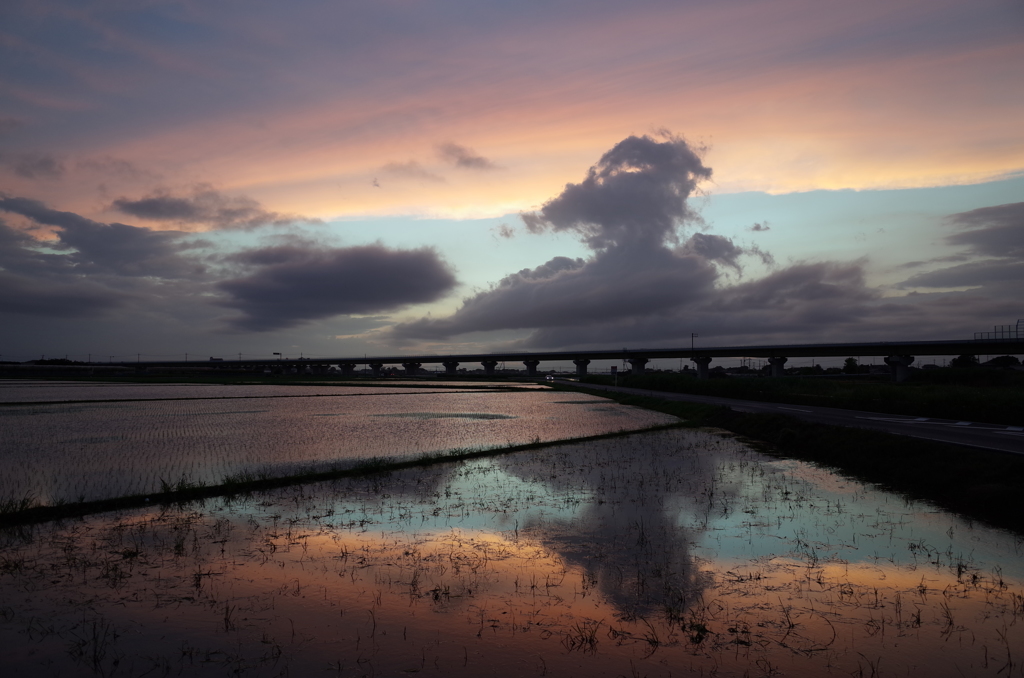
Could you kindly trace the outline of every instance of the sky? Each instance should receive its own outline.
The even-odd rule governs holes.
[[[1024,316],[1024,5],[1018,0],[894,0],[842,3],[814,0],[464,1],[336,1],[8,0],[0,5],[0,359],[234,357],[379,355],[686,346],[695,332],[706,345],[968,338]]]

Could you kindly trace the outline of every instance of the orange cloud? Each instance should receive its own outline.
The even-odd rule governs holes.
[[[168,189],[209,181],[220,189],[250,195],[272,210],[327,218],[355,215],[408,214],[461,217],[498,215],[537,207],[620,138],[666,128],[709,146],[706,162],[716,170],[710,189],[717,192],[756,190],[778,193],[816,189],[913,187],[977,182],[1005,176],[1024,167],[1024,138],[1019,127],[1024,97],[1012,87],[1024,50],[1019,41],[983,35],[976,26],[950,33],[940,25],[920,25],[920,4],[866,3],[852,9],[791,0],[782,3],[606,10],[588,15],[510,16],[505,23],[396,37],[382,32],[380,41],[360,45],[360,53],[326,51],[295,55],[286,80],[267,79],[268,96],[256,106],[223,104],[166,120],[136,126],[119,137],[81,134],[78,153],[117,157],[160,173]],[[265,68],[268,60],[234,43],[208,68],[165,47],[145,46],[89,17],[80,19],[116,47],[144,60],[154,72],[193,76],[207,84],[242,77],[229,69],[234,58]],[[96,180],[91,177],[69,177],[31,192],[43,199],[59,196],[68,208],[95,212]],[[306,35],[310,28],[284,25],[274,32],[249,17],[238,27],[256,47],[276,53],[290,45],[287,35]],[[469,148],[501,169],[494,172],[459,172],[436,154],[439,143]],[[952,26],[964,10],[951,2],[927,5]],[[417,167],[419,174],[383,173],[382,167]],[[135,192],[154,188],[141,182]],[[132,192],[118,183],[117,194]]]

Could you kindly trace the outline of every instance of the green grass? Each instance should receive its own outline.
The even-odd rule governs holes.
[[[962,370],[944,369],[915,371],[911,380],[898,384],[871,378],[769,377],[736,377],[702,380],[680,374],[652,373],[634,376],[619,376],[618,386],[759,401],[831,407],[887,413],[1024,426],[1024,372],[979,368]],[[583,383],[612,384],[611,376],[592,375],[582,378]]]

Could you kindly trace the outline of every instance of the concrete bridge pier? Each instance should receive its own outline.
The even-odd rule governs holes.
[[[643,374],[645,371],[645,365],[650,361],[645,358],[631,358],[626,361],[631,365],[631,375]]]
[[[381,377],[384,364],[379,362],[375,362],[367,364],[371,368],[373,376],[377,378]]]
[[[444,361],[442,364],[445,368],[447,375],[453,376],[457,374],[457,369],[460,363],[456,361]]]
[[[422,365],[422,363],[416,362],[406,362],[401,364],[405,370],[407,376],[415,376]]]
[[[493,360],[485,360],[480,362],[484,368],[485,374],[491,376],[495,374],[495,369],[499,361]]]
[[[572,361],[576,366],[576,376],[585,376],[587,373],[587,367],[591,361],[588,359],[576,359]]]
[[[768,360],[770,367],[770,377],[780,377],[785,376],[785,368],[784,366],[788,359],[785,357],[770,357]]]
[[[353,376],[356,366],[350,363],[342,363],[338,366],[343,376]]]
[[[691,361],[695,363],[698,379],[709,379],[709,366],[712,361],[712,358],[707,356],[696,356],[691,358]]]
[[[528,377],[529,376],[537,376],[537,368],[541,361],[533,359],[529,360],[524,360],[523,363],[526,367]]]
[[[889,365],[891,371],[893,382],[904,382],[909,376],[909,367],[914,361],[914,356],[904,355],[897,355],[893,356],[888,356],[884,358],[885,363]]]

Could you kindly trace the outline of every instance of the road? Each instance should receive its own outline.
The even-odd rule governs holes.
[[[831,425],[864,428],[937,441],[1016,454],[1024,454],[1024,427],[887,414],[823,407],[762,402],[611,386],[565,381],[575,387],[618,392],[667,400],[692,402],[727,406],[738,412],[781,414],[812,422]]]

